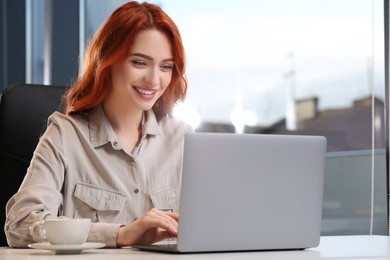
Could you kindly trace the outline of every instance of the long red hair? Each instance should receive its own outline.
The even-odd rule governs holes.
[[[171,81],[164,93],[157,101],[153,107],[154,112],[158,118],[172,114],[173,108],[176,102],[185,98],[187,90],[187,82],[185,76],[185,58],[184,49],[179,31],[172,19],[157,5],[132,1],[125,4],[115,10],[91,40],[86,52],[83,71],[76,82],[69,90],[66,96],[66,113],[71,114],[92,109],[97,106],[103,101],[110,91],[112,87],[110,74],[112,66],[126,58],[128,56],[129,46],[131,46],[137,33],[143,30],[152,29],[156,29],[166,34],[171,42],[174,61],[174,67]]]

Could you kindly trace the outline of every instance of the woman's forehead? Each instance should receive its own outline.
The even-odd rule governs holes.
[[[169,38],[165,34],[158,30],[154,29],[144,30],[139,32],[135,37],[130,48],[130,55],[136,53],[140,53],[151,57],[155,60],[161,60],[173,58],[172,45]]]

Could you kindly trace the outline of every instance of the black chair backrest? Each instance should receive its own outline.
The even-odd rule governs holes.
[[[0,222],[3,229],[5,221],[5,207],[8,200],[18,189],[25,175],[34,151],[40,137],[46,129],[47,119],[54,111],[63,111],[64,106],[63,97],[67,89],[65,86],[55,86],[31,84],[16,84],[8,87],[4,90],[0,97],[0,172],[3,179],[0,183]],[[6,246],[7,244],[4,231],[0,231],[0,246]]]

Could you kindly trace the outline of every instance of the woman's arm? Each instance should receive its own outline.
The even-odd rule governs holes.
[[[65,166],[63,162],[63,143],[59,127],[52,123],[41,138],[35,151],[26,175],[17,193],[11,197],[6,206],[6,220],[4,229],[8,243],[12,247],[27,247],[28,244],[34,242],[29,233],[29,226],[33,223],[49,217],[56,217],[63,202],[61,191],[63,185]]]

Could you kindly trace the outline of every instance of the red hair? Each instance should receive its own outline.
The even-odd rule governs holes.
[[[129,46],[131,46],[137,33],[143,30],[152,29],[156,29],[162,32],[167,36],[171,43],[174,61],[174,67],[171,82],[163,94],[156,102],[153,109],[158,119],[167,115],[172,115],[173,108],[176,102],[185,98],[187,90],[187,82],[185,76],[185,58],[184,49],[179,31],[172,19],[157,5],[132,1],[123,5],[113,12],[106,22],[102,26],[92,39],[86,51],[83,71],[76,82],[69,90],[66,97],[66,113],[71,114],[92,109],[97,106],[106,98],[112,87],[110,73],[112,66],[126,58],[128,56]]]

